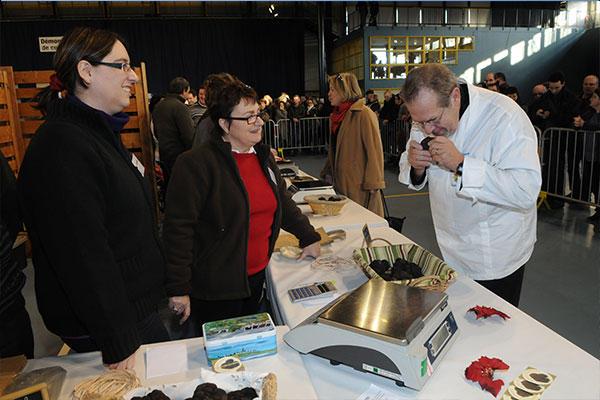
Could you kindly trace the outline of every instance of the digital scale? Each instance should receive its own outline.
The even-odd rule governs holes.
[[[307,180],[303,181],[292,181],[292,184],[287,188],[292,194],[292,199],[298,204],[306,204],[303,197],[310,195],[337,195],[332,185],[324,181],[320,180]]]
[[[395,381],[397,385],[420,390],[424,385],[458,336],[459,330],[449,306],[447,294],[428,290],[415,288],[380,280],[371,279],[355,290],[333,301],[286,334],[283,338],[291,347],[304,354],[312,354],[330,360],[332,365],[344,364],[359,371],[372,373]]]

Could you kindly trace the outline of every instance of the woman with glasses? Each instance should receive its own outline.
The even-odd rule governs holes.
[[[378,122],[375,113],[366,105],[356,78],[352,73],[342,73],[335,76],[330,76],[328,97],[334,109],[330,119],[330,134],[328,158],[321,174],[321,178],[333,184],[336,191],[341,193],[380,216],[384,215],[381,189],[385,188],[383,161],[383,152]]]
[[[260,114],[256,91],[238,81],[229,84],[216,93],[208,111],[216,127],[209,142],[180,155],[176,162],[168,192],[169,201],[166,207],[163,237],[168,259],[167,288],[171,309],[182,316],[180,323],[184,323],[191,314],[193,323],[199,330],[204,322],[258,313],[265,280],[265,268],[273,251],[274,245],[281,228],[296,235],[303,250],[298,261],[308,256],[316,257],[320,254],[319,235],[292,200],[268,146],[261,143],[263,121]]]
[[[77,352],[101,350],[103,362],[112,369],[133,368],[135,353],[141,344],[170,340],[168,334],[156,312],[158,302],[164,295],[165,259],[158,234],[153,195],[145,179],[143,165],[124,147],[119,133],[130,118],[123,111],[130,103],[130,91],[139,78],[131,68],[129,55],[122,39],[114,33],[94,28],[77,28],[64,36],[54,57],[55,74],[50,77],[50,85],[37,95],[37,105],[46,119],[34,135],[26,152],[19,176],[18,188],[28,234],[32,244],[37,303],[47,328]]]

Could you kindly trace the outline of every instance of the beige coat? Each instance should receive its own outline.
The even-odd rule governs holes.
[[[332,179],[335,190],[350,198],[357,203],[363,206],[367,205],[370,190],[377,190],[370,197],[368,209],[382,217],[384,213],[380,189],[385,189],[384,172],[384,158],[379,127],[376,115],[365,104],[364,99],[359,99],[350,108],[346,114],[338,131],[335,158],[332,160],[331,133],[328,157],[321,174],[322,179]]]

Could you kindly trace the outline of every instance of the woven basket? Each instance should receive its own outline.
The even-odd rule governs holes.
[[[412,244],[402,244],[398,245],[394,245],[362,248],[354,250],[353,255],[354,259],[368,277],[372,279],[384,279],[368,265],[375,260],[387,260],[392,266],[396,259],[401,258],[409,262],[413,262],[421,267],[424,276],[419,278],[409,280],[391,281],[392,283],[406,285],[440,292],[444,292],[448,286],[452,284],[457,276],[457,272],[440,259],[418,245]]]
[[[314,214],[327,215],[338,215],[341,211],[343,207],[348,201],[347,197],[340,195],[335,195],[335,197],[342,198],[342,201],[337,201],[319,200],[319,197],[325,197],[327,198],[331,195],[310,195],[304,197],[304,201],[308,203],[312,210]]]

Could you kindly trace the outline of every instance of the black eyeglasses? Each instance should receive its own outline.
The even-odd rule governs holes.
[[[342,82],[343,82],[343,76],[342,78],[341,74],[337,74],[336,79],[337,79]]]
[[[113,68],[120,69],[125,72],[128,73],[132,70],[130,63],[127,62],[123,63],[114,63],[98,61],[91,62],[91,61],[89,62],[93,65],[101,65],[108,66]]]
[[[255,114],[248,117],[229,117],[226,119],[231,120],[238,120],[242,121],[244,120],[246,121],[248,125],[252,125],[256,123],[258,120],[258,118],[262,118],[264,116],[264,112],[260,112],[257,114]]]

